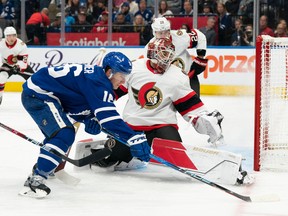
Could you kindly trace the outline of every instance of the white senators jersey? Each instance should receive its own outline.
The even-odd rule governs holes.
[[[150,65],[150,60],[146,58],[142,59],[139,59],[133,62],[132,73],[127,77],[125,85],[120,87],[121,91],[122,92],[116,91],[116,93],[119,97],[121,93],[125,94],[128,90],[128,100],[123,113],[123,118],[125,122],[127,122],[132,129],[137,130],[145,131],[154,129],[164,125],[169,125],[177,127],[177,120],[176,115],[177,111],[183,116],[185,120],[189,121],[190,117],[201,111],[206,110],[202,102],[197,95],[191,88],[189,84],[189,78],[176,65],[171,65],[167,71],[163,74],[156,73]]]
[[[23,71],[27,68],[28,61],[27,63],[28,57],[27,47],[26,45],[21,39],[17,38],[17,39],[13,45],[8,45],[5,40],[6,39],[2,39],[0,42],[0,49],[2,64],[4,64],[4,63],[10,66],[19,65],[19,66],[22,72]]]
[[[192,63],[192,58],[189,53],[187,49],[191,49],[193,48],[206,50],[207,46],[206,36],[200,31],[196,29],[191,29],[191,33],[187,33],[185,29],[181,29],[179,30],[170,30],[170,36],[175,47],[175,58],[174,62],[176,62],[175,66],[176,65],[181,68],[184,73],[187,74],[190,72],[190,67]],[[156,39],[154,36],[148,43],[152,42]],[[145,57],[147,53],[147,44],[145,47]]]

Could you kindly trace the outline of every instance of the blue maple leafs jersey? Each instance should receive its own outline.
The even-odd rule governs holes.
[[[23,89],[27,93],[45,101],[58,101],[61,105],[66,113],[75,120],[81,122],[86,118],[96,117],[101,125],[108,130],[111,131],[123,139],[127,140],[136,133],[127,126],[127,125],[122,119],[116,109],[114,102],[114,93],[112,84],[104,72],[103,68],[95,65],[77,64],[65,64],[67,65],[56,67],[44,67],[38,71],[23,84]]]

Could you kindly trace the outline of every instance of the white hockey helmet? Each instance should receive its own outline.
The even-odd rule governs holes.
[[[158,17],[160,18],[155,18],[153,21],[152,25],[151,26],[153,31],[153,35],[155,36],[155,32],[162,31],[164,31],[171,30],[171,26],[170,21],[169,21],[164,17]]]
[[[14,27],[8,26],[10,27],[6,27],[4,30],[4,36],[6,37],[8,35],[17,35],[16,29]]]

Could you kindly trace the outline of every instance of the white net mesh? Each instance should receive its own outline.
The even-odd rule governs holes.
[[[288,170],[288,97],[287,93],[288,79],[288,38],[272,38],[268,36],[264,36],[263,38],[261,58],[261,86],[260,109],[260,162],[260,170],[265,169]]]

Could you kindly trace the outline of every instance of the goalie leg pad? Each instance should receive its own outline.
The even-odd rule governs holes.
[[[178,166],[186,169],[211,181],[223,184],[228,184],[235,185],[239,176],[241,170],[240,168],[242,160],[242,156],[237,154],[221,150],[216,150],[216,149],[191,146],[184,145],[180,142],[156,138],[155,138],[152,145],[154,154]],[[151,161],[151,162],[155,163],[155,161]]]

